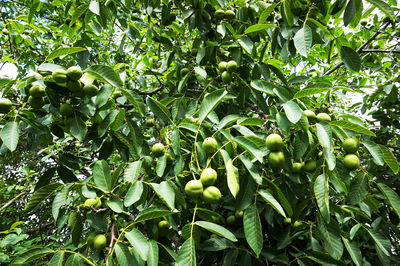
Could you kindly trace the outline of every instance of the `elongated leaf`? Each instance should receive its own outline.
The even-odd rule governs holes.
[[[383,166],[385,161],[384,160],[383,154],[380,148],[380,146],[373,142],[368,140],[366,140],[361,143],[367,148],[367,149],[374,159],[376,163],[380,166]]]
[[[83,4],[81,5],[75,9],[75,11],[72,16],[71,20],[70,25],[73,25],[87,10],[89,6],[88,4]]]
[[[169,122],[172,121],[170,111],[162,104],[156,100],[150,97],[148,97],[146,101],[151,110],[154,114],[165,122]]]
[[[59,48],[50,53],[46,58],[45,61],[48,61],[53,59],[56,58],[66,55],[73,54],[82,51],[86,50],[86,48],[76,47],[70,47],[72,48],[66,47],[62,47],[60,48]]]
[[[149,240],[149,252],[147,258],[147,265],[150,266],[158,266],[159,256],[159,249],[156,241],[154,240]]]
[[[286,217],[286,216],[285,212],[280,204],[273,196],[269,191],[265,190],[259,190],[258,192],[263,199],[269,204],[280,214],[284,217]]]
[[[103,65],[93,65],[86,69],[85,68],[85,72],[89,73],[97,78],[107,82],[116,87],[122,87],[123,84],[118,74],[111,67]]]
[[[299,30],[298,30],[293,39],[294,43],[295,46],[300,55],[307,57],[307,56],[311,49],[312,43],[312,32],[310,27],[306,25],[304,27]]]
[[[115,252],[118,263],[119,264],[117,265],[126,266],[132,265],[133,262],[137,260],[135,258],[132,254],[129,249],[125,244],[121,242],[117,242],[115,245]]]
[[[146,238],[138,229],[135,228],[130,231],[125,233],[126,238],[127,238],[130,243],[140,256],[142,260],[147,260],[147,257],[149,248],[149,244]]]
[[[72,119],[71,122],[70,131],[71,135],[72,135],[80,141],[83,142],[86,136],[87,132],[87,128],[85,124],[79,115],[75,115]]]
[[[118,213],[127,213],[124,210],[123,204],[122,200],[119,197],[113,196],[111,198],[106,200],[105,203],[113,212]]]
[[[380,0],[365,0],[381,10],[383,12],[393,20],[395,16],[393,11],[389,5],[385,2]]]
[[[51,259],[48,264],[50,266],[63,266],[64,264],[65,252],[59,251],[60,252],[56,252]]]
[[[226,238],[234,242],[238,241],[237,240],[237,239],[235,236],[235,235],[225,228],[217,224],[205,221],[196,221],[195,224],[211,232]]]
[[[19,138],[19,126],[17,122],[8,122],[2,129],[0,133],[0,136],[5,146],[12,152],[17,148],[17,146]]]
[[[229,156],[229,154],[224,150],[220,151],[223,157],[227,174],[227,181],[228,187],[233,197],[235,198],[238,193],[240,188],[239,181],[239,177],[237,168],[233,165],[232,160]]]
[[[249,27],[245,30],[245,34],[247,34],[263,30],[268,28],[272,28],[276,27],[276,25],[270,24],[255,24],[257,25],[253,25]]]
[[[237,40],[240,45],[244,50],[246,52],[251,55],[253,54],[254,43],[253,42],[248,36],[242,36],[241,38]]]
[[[294,24],[294,18],[293,14],[291,10],[292,2],[289,0],[285,0],[283,1],[282,10],[282,16],[284,16],[285,17],[287,22],[289,26],[293,26]]]
[[[293,99],[296,99],[311,96],[311,95],[323,93],[323,92],[331,90],[330,88],[307,88],[309,89],[304,89],[299,91],[294,95]]]
[[[57,220],[60,208],[64,205],[67,199],[68,194],[69,190],[72,185],[66,185],[65,187],[58,192],[53,201],[52,206],[52,214],[54,219]]]
[[[293,212],[293,210],[287,198],[282,191],[272,180],[266,179],[266,180],[269,185],[269,186],[275,194],[278,199],[280,203],[289,215],[290,216],[292,216]]]
[[[261,223],[258,210],[256,205],[251,206],[245,210],[243,218],[243,223],[246,240],[249,245],[257,256],[258,257],[261,252],[263,245],[263,236]]]
[[[264,155],[262,151],[256,144],[251,141],[251,138],[247,137],[239,136],[233,139],[234,141],[251,154],[261,163],[263,162],[263,155]]]
[[[267,94],[270,95],[275,96],[275,94],[273,90],[274,88],[274,86],[270,83],[264,80],[253,80],[255,81],[251,81],[250,86],[256,90]]]
[[[175,208],[175,193],[173,187],[166,181],[164,181],[159,184],[155,183],[151,183],[149,184],[153,189],[162,201],[172,210]]]
[[[385,236],[378,232],[372,230],[364,226],[362,227],[369,233],[371,237],[374,241],[376,245],[386,256],[390,256],[390,252],[389,251],[391,248],[391,243]]]
[[[366,128],[357,124],[352,123],[348,121],[342,120],[338,121],[334,121],[330,122],[331,126],[335,126],[347,129],[353,131],[357,133],[361,133],[366,135],[375,136],[375,135],[373,132]]]
[[[397,174],[399,171],[399,164],[396,158],[390,150],[386,147],[382,145],[379,145],[380,148],[383,154],[383,158],[386,163],[390,168],[393,172],[395,174]]]
[[[294,102],[292,101],[288,101],[282,105],[284,109],[286,115],[288,119],[291,123],[296,124],[300,119],[302,115],[302,111],[298,105]]]
[[[206,96],[200,106],[199,111],[199,118],[200,122],[204,122],[202,121],[207,117],[210,112],[214,110],[217,106],[223,99],[227,92],[225,89],[221,89],[213,92]]]
[[[320,174],[316,179],[314,185],[314,192],[317,203],[320,210],[321,214],[325,221],[329,222],[330,221],[329,216],[330,218],[329,201],[329,184],[326,179],[324,174]]]
[[[163,156],[159,157],[158,156],[156,167],[156,172],[157,176],[162,177],[166,168],[167,162],[166,155],[164,154]]]
[[[339,260],[341,257],[343,253],[343,245],[341,241],[340,235],[341,233],[339,225],[337,224],[335,220],[331,219],[330,223],[328,224],[320,218],[318,224],[318,229],[321,234],[321,236],[323,240],[323,245],[326,251],[330,254],[333,259]]]
[[[148,220],[154,219],[171,215],[177,212],[175,211],[171,211],[169,210],[156,207],[151,207],[144,210],[139,213],[135,220],[135,222],[140,222]]]
[[[343,237],[342,236],[342,240],[345,245],[345,246],[353,261],[357,266],[361,266],[362,264],[362,256],[361,252],[359,248],[355,242],[351,242],[347,239]]]
[[[145,115],[145,106],[143,101],[141,97],[133,92],[125,89],[122,87],[121,86],[120,90],[127,99],[142,116]]]
[[[179,251],[176,260],[176,266],[195,266],[196,264],[196,260],[195,243],[194,239],[191,237],[184,242]]]
[[[359,54],[350,47],[346,46],[342,46],[340,52],[341,58],[343,62],[346,66],[352,70],[357,72],[360,71],[361,67],[361,60]]]
[[[35,191],[25,207],[24,210],[25,213],[29,213],[30,211],[34,210],[40,206],[43,201],[47,199],[56,191],[62,187],[63,187],[63,185],[59,183],[54,183],[42,187],[36,191]]]
[[[83,261],[82,257],[78,254],[71,254],[68,258],[66,262],[65,261],[65,265],[72,266],[81,266],[83,265]]]
[[[323,148],[330,150],[332,146],[332,131],[330,125],[327,123],[317,123],[316,125],[317,135],[319,142]]]
[[[265,9],[260,16],[258,23],[261,24],[263,24],[267,19],[275,8],[279,3],[274,3],[276,4],[272,4]]]
[[[135,181],[130,187],[127,193],[126,194],[124,201],[124,206],[127,207],[128,207],[135,203],[140,199],[143,192],[143,183],[139,181]]]
[[[124,173],[124,180],[128,182],[132,182],[138,179],[139,176],[141,172],[142,162],[141,160],[137,161],[136,161],[129,164]]]
[[[94,183],[100,188],[106,191],[111,191],[112,187],[111,186],[111,171],[106,161],[102,160],[94,163],[93,169],[93,173]]]
[[[349,0],[349,1],[345,9],[343,17],[343,22],[345,26],[349,25],[353,19],[357,11],[357,2],[361,1],[359,0]]]
[[[48,248],[44,248],[38,247],[40,248],[33,248],[27,251],[22,254],[19,254],[15,260],[10,264],[11,266],[16,265],[28,265],[30,261],[31,262],[38,259],[43,257],[53,252],[53,250]]]
[[[377,183],[378,186],[381,191],[385,196],[394,210],[396,214],[400,217],[400,198],[398,194],[395,191],[385,184],[381,183]]]
[[[259,173],[258,174],[258,170],[256,167],[251,161],[251,160],[244,155],[239,155],[239,157],[252,177],[257,184],[262,184],[262,179]]]
[[[348,196],[350,204],[354,205],[360,203],[368,193],[368,178],[366,174],[362,173],[359,173],[354,179],[351,183],[350,188],[349,194]]]

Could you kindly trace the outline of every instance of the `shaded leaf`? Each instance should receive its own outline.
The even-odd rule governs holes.
[[[251,206],[245,210],[243,218],[243,224],[246,240],[249,245],[258,257],[261,252],[263,245],[263,237],[261,223],[258,210],[256,205]]]
[[[211,232],[235,242],[237,241],[235,235],[225,228],[217,224],[211,222],[203,221],[196,221],[195,224]]]

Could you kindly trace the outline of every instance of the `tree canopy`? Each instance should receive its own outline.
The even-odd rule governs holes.
[[[400,120],[399,71],[400,21],[398,3],[394,0],[283,0],[279,1],[241,0],[125,0],[121,1],[53,0],[5,1],[0,2],[0,19],[1,68],[7,61],[19,68],[15,79],[2,76],[0,82],[0,264],[15,265],[284,265],[329,265],[394,265],[400,263],[400,183],[399,174]]]

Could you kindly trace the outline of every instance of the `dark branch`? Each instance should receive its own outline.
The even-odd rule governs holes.
[[[400,50],[388,50],[372,49],[363,49],[365,50],[361,50],[360,53],[400,53]]]

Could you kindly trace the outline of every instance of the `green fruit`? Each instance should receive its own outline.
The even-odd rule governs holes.
[[[217,172],[212,168],[205,168],[202,172],[200,178],[201,183],[205,186],[209,186],[214,184],[217,180]]]
[[[32,108],[39,109],[43,107],[41,106],[43,106],[45,102],[44,103],[44,98],[42,97],[37,98],[30,96],[29,95],[28,102]]]
[[[294,162],[292,168],[293,172],[296,173],[301,173],[302,171],[303,164],[299,162]]]
[[[360,162],[358,156],[354,154],[347,154],[344,158],[344,164],[347,169],[351,170],[355,170],[359,168],[360,166]]]
[[[92,97],[97,95],[99,91],[98,87],[92,84],[88,84],[83,87],[83,91],[86,96]]]
[[[116,89],[113,93],[113,99],[116,99],[124,95],[123,94],[119,89]]]
[[[345,139],[345,140],[342,145],[343,150],[347,153],[349,154],[353,154],[354,153],[359,149],[359,144],[360,146],[359,140],[353,137],[352,137]]]
[[[235,18],[235,12],[232,10],[227,10],[229,11],[225,11],[224,16],[227,20],[230,20]]]
[[[215,152],[217,148],[217,142],[214,138],[210,137],[209,137],[205,139],[202,144],[202,147],[205,152],[205,153],[210,154],[216,153]]]
[[[219,20],[223,19],[225,15],[225,11],[221,9],[219,9],[215,11],[214,15],[217,20]]]
[[[244,212],[242,211],[238,212],[235,212],[235,217],[236,219],[240,219],[244,217],[243,216]]]
[[[226,84],[230,83],[232,79],[232,75],[227,71],[224,71],[221,75],[221,77],[222,81]]]
[[[319,122],[323,121],[330,122],[331,120],[331,118],[328,114],[324,113],[319,113],[316,117],[318,121],[321,121]]]
[[[94,240],[97,235],[97,233],[96,232],[92,232],[88,235],[87,242],[89,246],[89,247],[93,248]]]
[[[8,113],[11,109],[12,105],[12,103],[9,99],[5,98],[0,98],[0,113],[4,114]]]
[[[274,134],[270,134],[266,139],[266,144],[267,148],[271,151],[279,151],[282,147],[283,145],[283,141],[280,135],[273,133]]]
[[[68,80],[67,82],[67,86],[68,90],[74,93],[78,93],[82,91],[82,85],[80,81]]]
[[[310,160],[306,162],[303,167],[303,170],[307,172],[312,172],[316,169],[317,165],[317,162],[314,160]]]
[[[157,143],[153,145],[151,150],[152,150],[153,155],[157,157],[159,157],[163,155],[164,153],[165,146],[161,143]]]
[[[100,198],[96,197],[95,199],[86,199],[84,205],[86,207],[90,207],[99,208],[101,206],[101,202]]]
[[[83,74],[83,73],[80,67],[78,66],[73,66],[69,68],[68,68],[66,72],[66,76],[67,75],[69,79],[76,81],[80,79]]]
[[[234,215],[231,215],[227,217],[227,224],[230,225],[234,225],[236,223],[236,219]]]
[[[307,117],[309,122],[311,122],[315,121],[316,117],[316,115],[313,111],[309,110],[304,110],[303,112],[306,116]]]
[[[30,96],[37,98],[39,98],[45,96],[45,88],[43,86],[39,85],[35,85],[31,87],[29,91]]]
[[[184,76],[190,72],[191,71],[187,68],[182,68],[180,72],[180,75],[183,76]]]
[[[236,62],[232,60],[228,62],[227,62],[226,66],[226,70],[229,72],[234,72],[236,71],[238,66]]]
[[[145,126],[148,127],[153,127],[155,123],[155,122],[154,118],[150,118],[149,120],[148,118],[145,122]]]
[[[272,152],[270,153],[268,158],[269,166],[272,168],[277,168],[275,169],[281,168],[284,166],[285,160],[284,153],[281,151],[277,151],[279,152]]]
[[[225,71],[227,66],[227,62],[223,61],[221,61],[218,65],[218,70],[221,72]]]
[[[203,193],[203,185],[200,180],[190,180],[185,186],[185,192],[189,197],[193,197],[193,198],[201,196]]]
[[[168,151],[166,154],[167,165],[168,164],[170,164],[174,162],[175,160],[175,159],[172,154]]]
[[[105,248],[107,244],[107,240],[105,236],[106,235],[100,234],[98,234],[94,239],[93,244],[93,248],[96,250],[101,250]]]
[[[60,83],[65,83],[67,80],[67,74],[66,76],[67,72],[66,71],[62,69],[57,69],[59,70],[55,70],[52,74],[52,77],[55,82]]]
[[[72,105],[68,104],[61,104],[60,109],[60,114],[63,116],[69,116],[73,114],[73,109]]]
[[[158,223],[158,227],[160,231],[165,231],[169,229],[170,225],[168,222],[169,221],[163,220]]]
[[[217,203],[221,199],[222,195],[220,191],[217,187],[213,186],[208,186],[203,192],[203,198],[206,202],[211,203]]]

